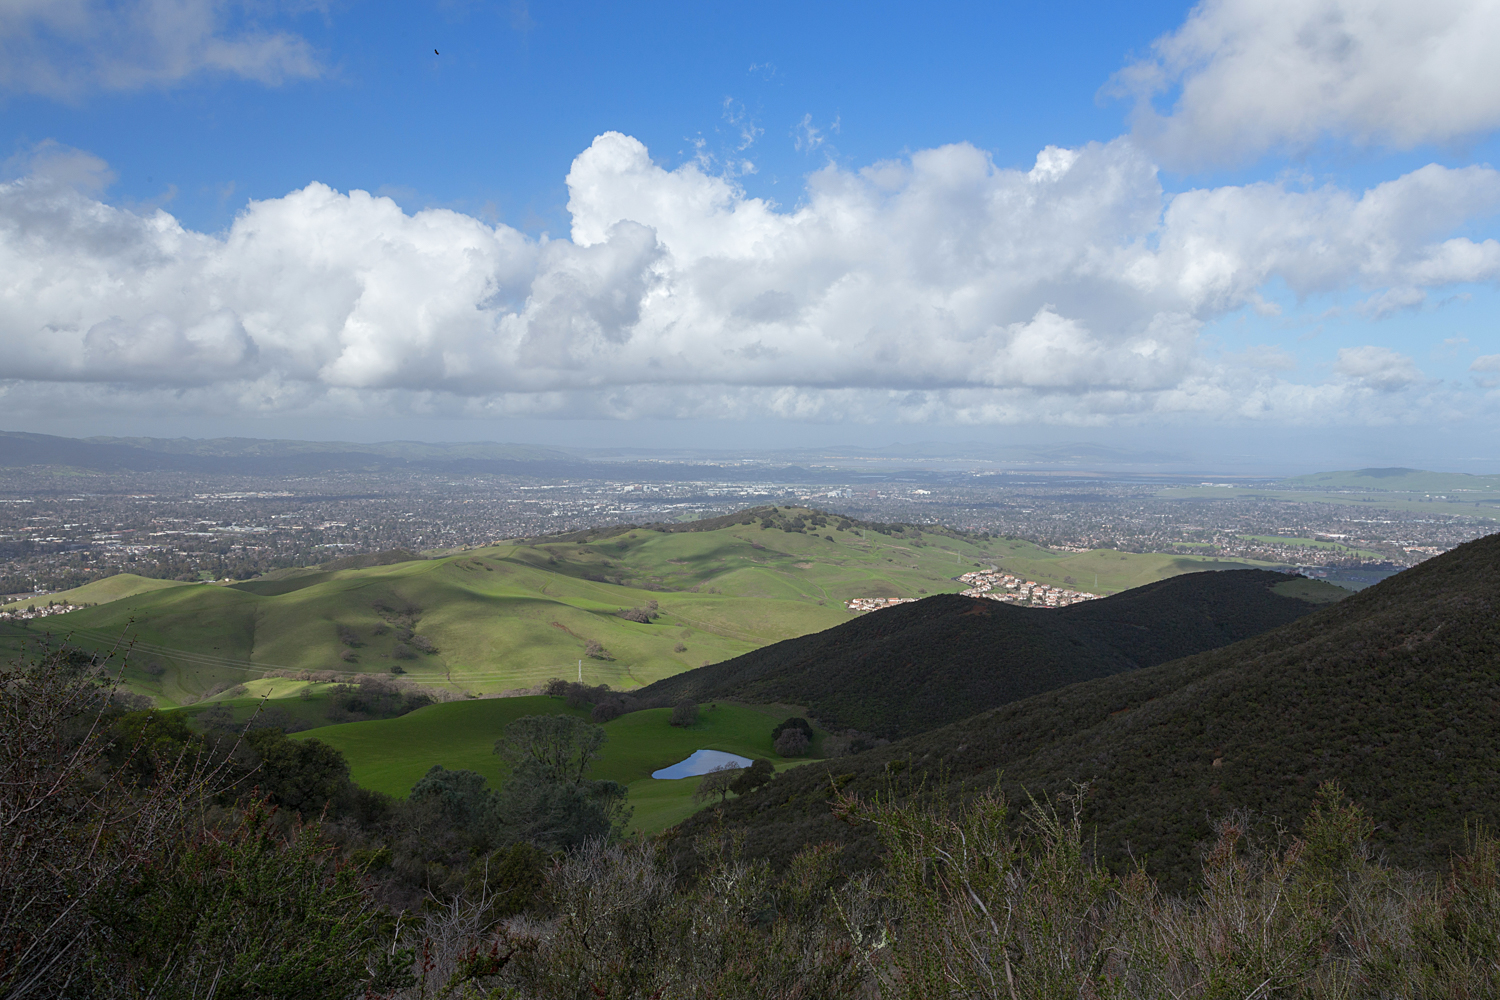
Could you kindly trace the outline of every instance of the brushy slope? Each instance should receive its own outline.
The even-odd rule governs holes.
[[[648,686],[641,694],[673,701],[686,697],[805,705],[826,727],[855,729],[893,738],[930,730],[992,707],[1076,682],[1126,671],[1222,646],[1285,624],[1314,610],[1309,595],[1344,591],[1260,569],[1184,575],[1103,599],[1059,609],[1024,608],[954,595],[937,596],[875,612],[827,631],[784,641],[727,661],[683,673]]]
[[[873,864],[873,836],[835,820],[828,812],[829,783],[867,794],[889,789],[901,796],[919,788],[963,798],[1002,779],[1011,794],[1066,792],[1074,781],[1090,782],[1084,816],[1102,854],[1120,867],[1139,861],[1170,885],[1182,887],[1197,869],[1196,850],[1210,835],[1212,821],[1236,809],[1250,809],[1263,831],[1276,819],[1292,823],[1307,812],[1319,782],[1337,778],[1378,823],[1374,841],[1398,864],[1436,870],[1461,849],[1465,823],[1500,824],[1500,725],[1500,534],[1468,544],[1271,632],[1215,651],[1049,692],[874,751],[794,771],[724,810],[728,824],[747,831],[750,851],[782,859],[802,844],[850,839],[854,864]],[[685,833],[700,829],[696,818],[683,825]]]

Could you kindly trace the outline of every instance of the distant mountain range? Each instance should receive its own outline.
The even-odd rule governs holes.
[[[875,832],[839,821],[828,808],[832,787],[863,795],[916,793],[958,799],[1000,783],[1023,805],[1026,795],[1067,794],[1084,781],[1083,816],[1091,841],[1110,863],[1123,868],[1140,862],[1174,888],[1183,888],[1199,869],[1198,853],[1216,819],[1240,808],[1257,835],[1275,838],[1277,821],[1293,825],[1305,815],[1319,782],[1335,778],[1377,821],[1376,844],[1400,865],[1436,870],[1462,849],[1465,824],[1500,825],[1500,580],[1500,534],[1469,543],[1262,635],[1194,656],[1049,691],[865,753],[793,768],[756,793],[726,803],[721,817],[695,816],[675,834],[681,842],[721,821],[726,832],[744,832],[749,853],[783,860],[805,844],[842,840],[851,866],[874,863]],[[864,689],[879,689],[884,678],[873,672],[862,680]]]
[[[947,594],[874,612],[828,630],[779,642],[728,660],[663,679],[641,690],[644,699],[780,703],[806,706],[826,729],[852,728],[881,737],[901,737],[930,730],[996,706],[1081,681],[1137,669],[1233,643],[1290,622],[1350,593],[1328,584],[1260,569],[1187,574],[1061,609],[1027,608]]]

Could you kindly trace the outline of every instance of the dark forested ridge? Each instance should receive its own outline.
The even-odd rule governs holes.
[[[1198,868],[1197,850],[1211,834],[1211,822],[1235,809],[1253,810],[1261,830],[1305,816],[1319,782],[1336,778],[1378,823],[1374,841],[1395,863],[1436,870],[1463,849],[1464,823],[1500,824],[1500,544],[1500,534],[1472,542],[1271,632],[1208,653],[1050,691],[860,755],[816,763],[785,773],[754,794],[729,802],[722,813],[728,826],[746,831],[749,851],[774,858],[809,842],[848,840],[854,863],[874,863],[874,831],[838,822],[828,810],[832,785],[857,794],[924,789],[961,798],[1001,781],[1012,794],[1065,792],[1075,780],[1089,782],[1084,817],[1101,853],[1114,864],[1142,861],[1170,885],[1182,886]],[[700,815],[680,830],[690,834],[710,818]]]
[[[851,728],[893,738],[924,732],[1003,704],[1080,681],[1120,673],[1229,644],[1289,623],[1315,610],[1312,603],[1274,590],[1301,578],[1266,571],[1240,570],[1182,575],[1099,600],[1059,609],[1022,608],[984,599],[941,595],[871,613],[820,633],[787,640],[726,661],[661,680],[640,691],[645,698],[778,702],[806,706],[825,728]]]

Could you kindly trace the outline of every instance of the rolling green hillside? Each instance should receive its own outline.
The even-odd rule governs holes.
[[[827,806],[829,780],[861,795],[925,790],[960,798],[1001,781],[1011,794],[1068,792],[1072,782],[1090,782],[1084,805],[1087,830],[1109,862],[1125,868],[1139,861],[1178,889],[1198,871],[1197,847],[1209,836],[1211,822],[1235,809],[1248,809],[1256,829],[1271,836],[1275,819],[1291,823],[1306,814],[1318,783],[1336,778],[1377,822],[1376,843],[1398,865],[1435,870],[1461,849],[1465,823],[1500,824],[1500,729],[1494,722],[1500,695],[1500,536],[1472,542],[1271,632],[1215,651],[1038,695],[882,748],[808,767],[727,806],[729,827],[747,832],[750,851],[784,860],[802,844],[848,840],[853,864],[873,863],[874,832],[836,821]],[[702,829],[689,819],[682,835]]]
[[[626,690],[707,662],[716,662],[781,639],[827,628],[849,618],[840,602],[852,596],[910,596],[961,589],[951,578],[989,558],[980,541],[949,532],[865,526],[798,507],[750,512],[684,526],[610,529],[475,549],[458,555],[360,568],[290,573],[234,585],[174,586],[0,632],[13,648],[47,631],[82,645],[106,649],[127,635],[134,641],[125,680],[135,689],[173,705],[221,684],[239,682],[273,669],[387,672],[398,666],[411,680],[475,693],[527,687],[553,676],[583,677]],[[659,616],[651,623],[627,621],[616,612],[645,605],[656,600]],[[600,656],[588,656],[591,641],[603,648]]]
[[[138,595],[160,590],[188,585],[174,580],[162,580],[138,576],[134,574],[123,573],[91,582],[76,588],[60,592],[21,599],[3,606],[0,610],[13,610],[33,604],[45,605],[50,602],[65,604],[103,604]]]
[[[641,694],[671,703],[684,697],[802,704],[827,727],[849,728],[893,738],[930,730],[995,706],[1065,685],[1162,662],[1225,645],[1288,623],[1349,592],[1299,577],[1257,570],[1182,575],[1109,597],[1058,609],[1018,607],[983,599],[944,595],[877,611],[824,632],[786,640],[727,661],[672,676],[647,687]]]
[[[1060,554],[1025,542],[966,535],[938,527],[863,523],[801,507],[761,508],[685,524],[608,528],[494,545],[436,558],[368,565],[375,557],[342,560],[322,569],[284,571],[244,583],[179,585],[119,577],[90,584],[100,596],[124,595],[106,604],[21,625],[0,623],[0,653],[13,652],[47,633],[95,650],[130,644],[125,684],[165,705],[184,704],[217,687],[282,670],[388,673],[397,667],[412,680],[470,694],[525,689],[556,675],[583,679],[624,690],[849,620],[841,602],[856,596],[918,597],[962,589],[955,576],[991,564],[1042,581],[1108,592],[1200,569],[1245,565],[1180,557],[1105,552]],[[657,601],[659,617],[649,623],[627,621],[616,613]]]

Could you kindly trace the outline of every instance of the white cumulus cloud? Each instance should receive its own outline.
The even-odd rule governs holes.
[[[294,33],[257,27],[231,15],[274,9],[270,6],[201,0],[0,0],[0,90],[74,99],[92,90],[131,90],[171,84],[204,73],[216,73],[270,84],[322,75],[321,65],[308,42]]]
[[[1425,143],[1445,143],[1500,127],[1500,62],[1493,57],[1494,40],[1500,36],[1500,2],[1485,0],[1203,0],[1178,29],[1154,42],[1151,56],[1124,69],[1115,79],[1116,88],[1136,95],[1135,134],[1166,162],[1191,167],[1238,162],[1275,148],[1304,149],[1330,136],[1355,143],[1410,148]],[[1168,94],[1171,108],[1162,114],[1152,100]]]
[[[1500,173],[1428,166],[1364,192],[1260,184],[1165,194],[1151,162],[1131,139],[1041,152],[1031,170],[998,169],[985,152],[961,143],[852,171],[831,164],[811,176],[799,207],[782,211],[692,163],[667,171],[633,137],[607,132],[576,158],[568,175],[571,239],[541,240],[449,210],[404,213],[392,200],[316,185],[246,206],[225,234],[194,233],[165,211],[131,212],[101,200],[108,167],[88,155],[46,146],[22,177],[0,184],[0,345],[11,403],[85,384],[93,398],[210,410],[752,417],[840,420],[1097,423],[1156,414],[1299,421],[1373,413],[1395,396],[1430,386],[1410,360],[1381,348],[1346,349],[1325,386],[1288,384],[1289,357],[1267,348],[1251,359],[1207,360],[1198,345],[1203,324],[1248,304],[1264,311],[1260,290],[1275,279],[1301,294],[1357,288],[1398,302],[1412,290],[1500,277],[1500,243],[1451,236],[1455,229],[1500,207]]]
[[[1359,383],[1384,392],[1397,391],[1424,382],[1425,377],[1412,358],[1387,348],[1378,346],[1363,346],[1355,348],[1343,348],[1339,350],[1334,368],[1337,373]]]

